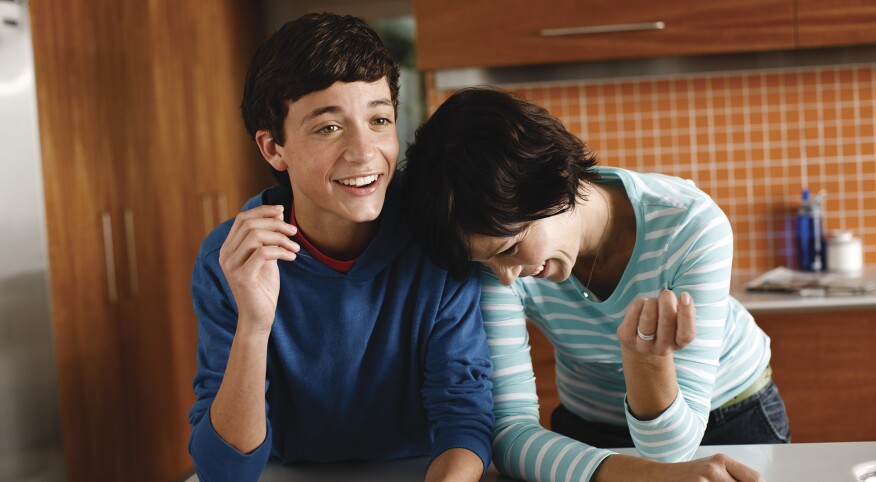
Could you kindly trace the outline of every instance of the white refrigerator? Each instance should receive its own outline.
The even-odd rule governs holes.
[[[26,3],[22,0],[0,0],[0,481],[33,482],[64,481],[51,319],[45,217],[30,29]]]

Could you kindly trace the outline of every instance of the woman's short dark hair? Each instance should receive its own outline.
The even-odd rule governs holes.
[[[295,101],[308,94],[328,88],[336,82],[353,82],[358,81],[375,82],[386,77],[390,90],[392,101],[397,110],[399,87],[399,67],[373,29],[361,18],[325,13],[305,15],[284,25],[260,46],[252,58],[246,75],[241,109],[244,123],[249,135],[254,138],[258,130],[267,129],[279,145],[285,144],[284,123],[290,101]],[[274,170],[274,177],[284,185],[289,185],[288,174]]]
[[[532,222],[573,209],[578,199],[585,200],[585,193],[581,188],[581,181],[596,179],[595,160],[582,141],[566,130],[560,121],[543,108],[497,89],[480,87],[460,90],[447,99],[416,132],[414,142],[406,151],[406,206],[414,238],[437,264],[447,269],[458,278],[464,276],[472,266],[468,236],[474,234],[501,237],[516,236]]]

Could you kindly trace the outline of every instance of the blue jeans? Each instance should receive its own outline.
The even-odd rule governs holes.
[[[708,424],[700,445],[772,444],[781,443],[790,443],[790,429],[783,401],[774,383],[771,381],[760,390],[751,396],[729,407],[712,410],[709,414]],[[551,414],[552,430],[595,447],[606,448],[634,447],[628,427],[587,421],[573,414],[561,405]]]

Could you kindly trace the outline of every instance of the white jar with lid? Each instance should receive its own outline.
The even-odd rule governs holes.
[[[863,259],[862,244],[860,238],[854,237],[852,231],[833,231],[827,242],[827,263],[828,271],[838,273],[857,273],[862,271],[863,267]]]

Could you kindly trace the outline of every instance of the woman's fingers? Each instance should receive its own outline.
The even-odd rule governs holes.
[[[663,290],[659,295],[656,301],[658,306],[659,313],[657,317],[657,324],[656,331],[657,337],[654,344],[654,350],[661,353],[675,348],[675,344],[677,321],[677,300],[675,294],[668,290]]]
[[[732,476],[735,481],[742,482],[764,482],[764,478],[758,471],[739,462],[727,456],[724,460],[725,467],[730,476]]]
[[[672,291],[664,290],[655,298],[637,298],[630,305],[623,321],[618,329],[618,336],[621,341],[642,354],[664,355],[684,347],[694,339],[696,332],[696,319],[694,305],[689,293],[683,293],[678,299]]]
[[[631,303],[627,309],[625,316],[618,328],[617,334],[619,339],[622,343],[636,345],[636,332],[638,325],[640,316],[647,298],[637,297]]]
[[[695,339],[696,333],[696,310],[691,295],[684,291],[679,298],[678,309],[677,326],[675,340],[675,344],[677,349],[685,347]]]
[[[650,345],[654,343],[656,338],[651,338],[657,336],[658,326],[658,319],[660,315],[660,307],[657,299],[653,298],[647,298],[644,303],[637,326],[637,343],[641,345],[644,343],[650,351]]]

